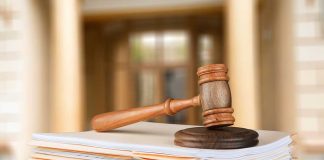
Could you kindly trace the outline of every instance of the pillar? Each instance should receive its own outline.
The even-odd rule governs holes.
[[[258,71],[256,43],[256,35],[257,31],[256,24],[256,0],[228,0],[226,3],[226,11],[225,15],[226,23],[225,30],[226,28],[226,61],[228,65],[230,79],[229,83],[231,88],[233,101],[232,105],[235,110],[236,126],[239,126],[249,128],[257,128],[259,123],[258,114],[259,107],[258,105],[259,101],[258,88]]]
[[[24,0],[17,6],[18,10],[18,17],[16,17],[16,21],[21,22],[21,26],[16,30],[19,35],[17,39],[19,42],[14,44],[19,48],[16,59],[21,63],[17,63],[18,66],[22,66],[21,74],[18,79],[22,78],[21,86],[18,87],[21,91],[21,96],[15,97],[17,103],[19,102],[21,116],[15,118],[20,121],[21,127],[18,140],[10,143],[14,155],[13,159],[24,160],[29,158],[31,150],[31,146],[25,145],[30,142],[32,133],[44,132],[48,132],[49,121],[48,84],[48,75],[49,69],[48,65],[49,47],[49,38],[48,34],[49,30],[49,22],[48,18],[49,14],[49,5],[47,1],[37,0]]]
[[[82,129],[83,115],[83,83],[82,58],[80,40],[81,39],[80,32],[80,5],[81,1],[77,0],[53,0],[51,5],[52,7],[52,44],[51,67],[51,82],[52,86],[51,91],[51,131],[57,132],[74,131],[78,131]]]

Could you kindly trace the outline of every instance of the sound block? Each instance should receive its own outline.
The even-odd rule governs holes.
[[[248,129],[235,127],[228,127],[209,129],[205,127],[197,127],[193,128],[189,128],[179,131],[175,133],[175,138],[174,142],[177,146],[193,148],[214,149],[234,149],[250,147],[254,146],[258,144],[258,134],[256,131]]]

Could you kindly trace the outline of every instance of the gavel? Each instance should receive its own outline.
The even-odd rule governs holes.
[[[112,130],[124,126],[131,124],[160,116],[167,115],[173,115],[182,110],[192,107],[197,107],[201,106],[203,110],[202,117],[203,115],[203,125],[208,128],[216,128],[228,126],[233,125],[235,120],[232,114],[234,110],[231,106],[231,94],[230,89],[228,83],[229,78],[227,75],[228,68],[223,64],[210,64],[198,68],[197,72],[200,95],[194,97],[189,99],[182,100],[169,98],[164,103],[143,107],[139,107],[122,110],[113,112],[109,112],[97,115],[92,119],[92,128],[97,131],[102,132]]]

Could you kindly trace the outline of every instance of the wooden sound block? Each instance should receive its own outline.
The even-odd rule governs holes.
[[[258,144],[258,134],[256,131],[248,129],[235,127],[225,127],[221,128],[209,129],[205,127],[197,127],[193,128],[189,128],[182,130],[175,133],[175,139],[174,141],[175,145],[185,147],[193,148],[214,149],[234,149],[250,147],[254,146]]]

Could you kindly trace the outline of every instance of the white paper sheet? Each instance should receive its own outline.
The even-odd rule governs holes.
[[[105,160],[118,159],[116,158],[107,158],[107,156],[104,156],[96,154],[80,152],[72,151],[57,150],[53,149],[45,148],[35,148],[33,152],[34,152],[34,156],[35,154],[42,155],[48,155],[60,157],[73,158],[85,160]],[[269,160],[287,159],[291,158],[289,154],[287,154],[289,150],[288,148],[279,148],[275,150],[273,150],[273,151],[260,154],[246,156],[242,157],[234,158],[221,158],[223,159],[217,158],[217,160],[258,160],[262,159]],[[163,160],[196,160],[194,157],[190,158],[168,157],[160,156],[156,155],[150,155],[155,157],[154,158],[154,159]],[[147,154],[143,156],[136,154],[135,153],[133,157],[146,158],[148,158]],[[216,159],[214,158],[207,158],[210,159]]]
[[[33,135],[33,140],[53,142],[57,142],[66,144],[70,144],[88,146],[111,149],[150,153],[154,153],[174,155],[189,156],[203,158],[237,158],[260,154],[264,154],[280,148],[288,147],[291,142],[291,139],[289,135],[283,132],[259,130],[259,143],[257,146],[248,148],[241,149],[221,150],[205,149],[187,148],[175,146],[173,143],[174,139],[174,133],[179,130],[191,127],[195,127],[197,126],[165,124],[146,122],[141,122],[123,127],[110,132],[100,133],[92,131],[73,133],[42,133]],[[289,150],[285,151],[285,155],[289,155]]]

